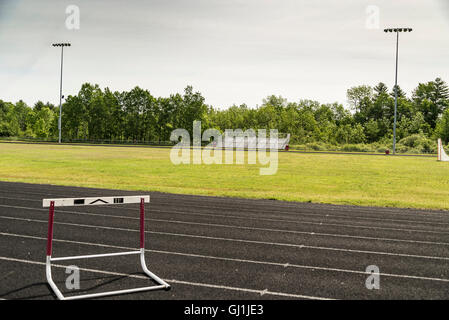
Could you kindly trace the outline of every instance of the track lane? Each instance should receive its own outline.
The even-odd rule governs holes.
[[[208,268],[204,267],[203,258],[150,253],[147,258],[150,268],[168,281],[173,279],[194,284],[208,283],[218,287],[226,287],[245,288],[249,290],[256,290],[261,293],[265,291],[282,293],[284,295],[311,296],[309,297],[349,299],[356,293],[359,299],[386,299],[394,297],[398,288],[408,284],[417,290],[402,293],[404,298],[415,299],[427,298],[430,294],[434,297],[442,297],[446,294],[447,283],[417,279],[384,278],[382,291],[368,290],[364,287],[366,275],[360,274],[336,273],[315,269],[301,270],[289,267],[257,265],[233,261],[226,261],[212,260],[207,262]],[[79,264],[79,268],[96,269],[107,272],[121,272],[126,274],[138,272],[137,259],[134,264],[129,260],[122,257],[113,259],[114,263],[111,265],[112,259],[100,260],[86,260]],[[18,247],[23,253],[25,248],[45,245],[45,240],[27,240],[22,241]],[[23,257],[12,257],[16,259],[31,261],[38,261],[36,255],[32,253]],[[64,281],[64,273],[60,272],[54,276],[59,281]],[[83,252],[89,251],[89,247],[77,246]],[[141,293],[148,298],[157,292]],[[197,292],[195,299],[201,299],[201,292]],[[16,255],[15,251],[8,252],[8,256]],[[81,278],[86,277],[81,271]],[[58,243],[61,248],[66,245]]]
[[[151,192],[152,199],[147,211],[147,240],[154,265],[164,265],[160,272],[173,272],[182,277],[177,282],[187,288],[177,296],[193,299],[207,298],[206,290],[214,291],[211,295],[226,299],[234,297],[229,289],[224,289],[226,281],[237,289],[241,283],[249,284],[243,296],[260,295],[264,290],[287,294],[269,297],[279,299],[304,296],[346,299],[437,299],[448,299],[447,281],[449,277],[448,248],[449,219],[445,212],[342,206],[332,206],[260,200],[234,199],[163,194]],[[39,262],[43,258],[35,253],[45,252],[45,241],[47,212],[41,208],[41,198],[111,195],[134,195],[142,192],[6,183],[0,183],[0,216],[1,257]],[[134,248],[138,241],[138,207],[105,206],[101,207],[81,207],[57,210],[55,230],[55,255],[79,254],[109,252],[114,246]],[[382,290],[368,290],[363,286],[367,275],[364,271],[369,264],[378,264],[381,270]],[[101,270],[120,265],[121,271],[132,272],[125,260],[114,260],[113,264],[100,261],[89,261]],[[198,287],[198,292],[188,295],[188,288],[202,283],[209,278],[208,287]],[[1,265],[31,265],[26,262],[2,261]],[[226,275],[219,278],[217,270],[229,271]],[[24,282],[18,277],[16,286]],[[6,274],[15,268],[7,267]],[[121,286],[116,281],[111,286]],[[297,285],[300,278],[301,286]]]

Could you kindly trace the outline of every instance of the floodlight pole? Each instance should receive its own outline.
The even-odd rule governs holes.
[[[394,88],[395,94],[394,116],[394,120],[393,135],[394,135],[393,142],[393,154],[395,154],[396,148],[396,133],[397,113],[397,105],[398,91],[397,87],[398,83],[398,51],[399,35],[399,31],[396,32],[397,37],[396,46],[396,61],[395,80],[395,84]]]
[[[397,153],[396,152],[396,133],[397,115],[398,93],[398,62],[399,32],[410,32],[413,30],[410,28],[396,28],[392,29],[390,28],[388,29],[384,29],[384,32],[396,32],[396,57],[395,78],[395,85],[393,91],[394,89],[395,95],[394,116],[393,137],[393,154]]]
[[[61,65],[60,84],[60,95],[59,114],[58,127],[59,135],[58,142],[61,143],[62,120],[62,90],[63,70],[63,50],[66,45],[68,47],[72,45],[69,43],[56,43],[58,44],[53,44],[54,47],[60,46],[61,48]]]

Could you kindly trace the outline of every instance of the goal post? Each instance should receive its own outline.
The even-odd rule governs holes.
[[[446,153],[443,146],[441,138],[439,138],[438,141],[438,151],[437,160],[440,161],[445,162],[449,162],[449,157]]]
[[[145,257],[145,203],[150,203],[150,195],[142,196],[129,196],[107,197],[71,198],[47,199],[43,199],[43,207],[49,207],[49,214],[47,240],[46,255],[46,278],[48,283],[59,300],[70,300],[108,296],[137,292],[149,291],[162,289],[169,290],[170,285],[150,271],[146,266]],[[71,206],[100,205],[127,204],[132,203],[140,203],[140,250],[122,252],[98,254],[60,257],[52,258],[53,229],[54,223],[55,207]],[[140,255],[140,262],[143,272],[150,278],[155,281],[158,285],[97,293],[88,294],[65,297],[61,292],[53,280],[51,270],[51,263],[55,261],[61,261],[118,256],[124,255]]]

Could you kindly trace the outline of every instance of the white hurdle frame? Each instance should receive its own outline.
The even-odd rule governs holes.
[[[170,290],[170,285],[150,271],[147,267],[145,261],[145,209],[144,211],[145,203],[150,203],[150,195],[142,196],[125,196],[113,197],[91,198],[71,198],[49,199],[43,199],[43,207],[49,207],[49,216],[47,242],[46,259],[46,278],[48,283],[59,300],[70,300],[92,298],[116,295],[137,292],[149,291],[162,289],[166,290]],[[73,256],[52,258],[52,253],[53,231],[55,207],[62,206],[102,205],[119,204],[127,204],[130,203],[140,203],[140,250],[123,252],[100,254]],[[141,267],[146,275],[158,283],[158,285],[97,293],[88,294],[65,297],[54,282],[52,278],[51,267],[51,262],[56,261],[60,261],[106,257],[129,255],[135,255],[139,254]]]

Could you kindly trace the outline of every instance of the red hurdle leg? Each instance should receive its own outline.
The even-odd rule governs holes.
[[[140,256],[141,266],[144,272],[151,278],[161,285],[164,290],[170,290],[170,285],[160,278],[153,273],[147,268],[145,260],[145,248],[144,250],[145,244],[145,207],[144,209],[145,203],[145,199],[141,197],[140,204]]]
[[[52,243],[53,233],[54,213],[54,201],[51,201],[50,203],[49,216],[48,230],[47,243],[47,256],[51,256],[52,254]]]
[[[142,250],[145,246],[145,224],[144,215],[145,217],[144,208],[144,198],[141,198],[140,207],[140,247]]]

